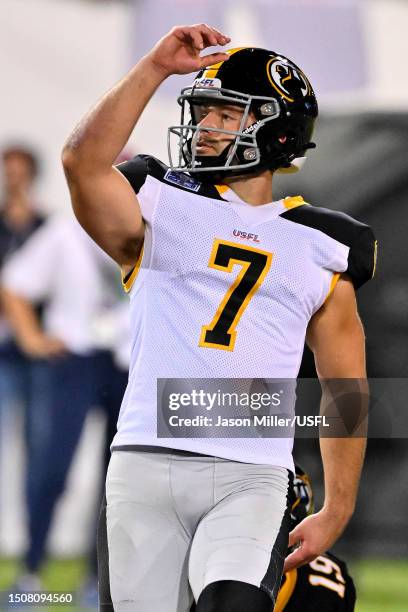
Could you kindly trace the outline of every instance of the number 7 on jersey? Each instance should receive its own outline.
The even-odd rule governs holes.
[[[231,273],[235,264],[242,265],[241,270],[223,298],[210,324],[202,326],[199,346],[233,351],[237,333],[236,327],[244,311],[252,298],[264,280],[270,268],[273,255],[268,252],[240,244],[215,238],[208,266],[215,269]]]

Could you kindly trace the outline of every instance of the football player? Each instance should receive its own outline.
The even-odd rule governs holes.
[[[321,510],[303,520],[289,535],[293,471],[292,436],[237,438],[207,434],[158,435],[162,384],[181,389],[188,387],[189,379],[234,379],[242,387],[253,379],[296,379],[306,336],[321,379],[365,379],[364,334],[357,312],[355,290],[373,276],[375,244],[370,228],[346,215],[307,205],[300,196],[273,201],[272,187],[275,171],[296,171],[310,147],[318,105],[310,82],[298,65],[276,52],[257,48],[239,48],[202,55],[204,48],[230,43],[229,38],[208,24],[174,27],[80,122],[66,143],[62,157],[77,218],[93,239],[119,263],[130,299],[133,347],[128,386],[123,400],[106,483],[106,504],[102,509],[99,531],[101,610],[149,612],[186,612],[195,600],[198,612],[270,612],[276,601],[283,572],[309,562],[325,552],[339,537],[353,513],[365,446],[364,438],[321,437],[321,446],[325,483],[325,501]],[[181,124],[169,128],[169,140],[176,138],[177,161],[172,153],[169,167],[149,155],[141,155],[115,169],[113,163],[157,88],[169,75],[198,72],[193,84],[181,91]],[[285,560],[288,544],[296,548]]]

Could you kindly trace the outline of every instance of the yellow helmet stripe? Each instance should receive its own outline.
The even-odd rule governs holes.
[[[217,73],[219,69],[225,61],[229,61],[228,60],[224,60],[216,64],[214,64],[210,66],[205,70],[203,74],[203,78],[216,78]],[[231,56],[232,55],[241,50],[249,47],[237,47],[239,48],[234,48],[226,51],[227,54]]]

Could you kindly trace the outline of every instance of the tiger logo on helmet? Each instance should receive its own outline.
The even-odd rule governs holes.
[[[267,65],[267,75],[272,85],[283,98],[289,102],[294,102],[297,97],[310,95],[311,90],[311,86],[307,78],[301,70],[296,68],[291,64],[282,60],[281,58],[277,57],[271,59]]]

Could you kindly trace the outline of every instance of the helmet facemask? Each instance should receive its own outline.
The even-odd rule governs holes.
[[[168,151],[171,170],[188,172],[194,175],[200,173],[200,177],[204,180],[219,180],[224,177],[256,172],[255,167],[260,165],[261,159],[260,147],[257,138],[257,133],[263,125],[278,118],[282,114],[278,101],[274,98],[269,98],[261,96],[253,96],[219,87],[203,87],[191,86],[183,89],[178,99],[181,109],[181,116],[180,125],[170,126],[168,130]],[[195,111],[195,106],[206,103],[241,106],[243,111],[238,130],[234,131],[214,127],[200,126]],[[208,133],[221,133],[231,137],[231,141],[227,143],[221,154],[215,156],[197,155],[197,144],[203,132]],[[262,117],[249,126],[245,128],[250,113],[253,108],[257,108],[257,116]],[[178,149],[175,156],[174,151],[175,144]],[[176,135],[177,141],[171,138]]]
[[[192,86],[183,89],[178,99],[181,109],[181,124],[168,128],[168,146],[170,167],[174,170],[188,172],[203,181],[223,182],[227,177],[258,174],[266,170],[273,172],[293,172],[298,170],[305,158],[305,152],[315,146],[311,141],[315,121],[318,114],[317,101],[311,85],[303,71],[289,59],[273,51],[252,47],[243,47],[228,50],[229,60],[218,63],[203,69],[198,73]],[[241,119],[234,124],[218,123],[213,124],[194,113],[194,104],[206,104],[214,105],[240,105],[243,111]],[[211,148],[201,149],[207,139],[207,146],[215,146],[214,156]],[[226,125],[236,131],[221,129]],[[249,116],[252,124],[247,126]],[[206,131],[207,137],[201,136]]]

